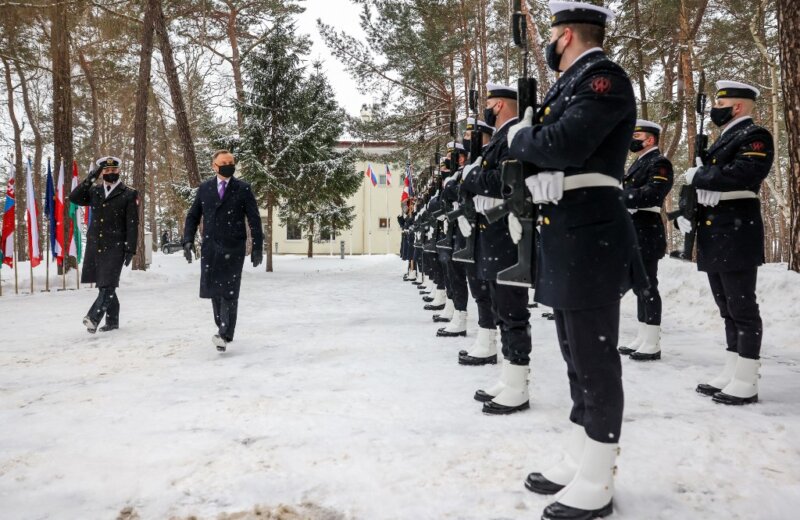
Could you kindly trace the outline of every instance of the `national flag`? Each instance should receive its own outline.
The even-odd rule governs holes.
[[[387,187],[391,186],[391,173],[388,165],[389,164],[385,165],[386,169],[386,183]]]
[[[49,229],[50,251],[54,259],[56,256],[56,222],[55,199],[55,193],[50,160],[48,157],[45,204],[44,207],[45,214],[48,218],[49,222]]]
[[[404,202],[410,198],[414,196],[413,184],[412,175],[412,170],[411,165],[409,160],[406,165],[406,172],[404,180],[404,186],[403,191],[401,197],[401,202]]]
[[[65,239],[64,204],[64,163],[62,158],[60,165],[59,173],[56,185],[55,210],[55,217],[56,223],[55,230],[56,242],[54,248],[55,255],[58,265],[62,265],[64,257],[65,243],[67,243]]]
[[[13,166],[9,160],[9,169],[11,172],[8,181],[3,215],[2,230],[0,234],[0,260],[9,267],[13,267],[15,221],[15,172]]]
[[[29,157],[27,164],[26,181],[26,214],[28,238],[29,255],[32,267],[38,266],[42,260],[42,256],[39,245],[38,207],[37,206],[33,183],[31,162]]]
[[[371,164],[368,164],[368,168],[365,172],[367,178],[371,180],[373,187],[377,185],[378,181],[376,176],[374,172],[371,167]]]
[[[69,250],[68,248],[69,256],[74,256],[79,264],[82,260],[82,239],[80,227],[80,219],[81,207],[75,204],[70,202],[69,213],[71,222],[70,231]],[[78,169],[77,162],[73,160],[73,169],[71,189],[74,190],[78,187]]]

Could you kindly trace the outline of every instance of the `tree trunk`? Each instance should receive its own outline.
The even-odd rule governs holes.
[[[146,5],[141,43],[139,70],[137,82],[134,129],[133,187],[138,191],[139,199],[138,209],[139,217],[139,225],[137,243],[137,253],[133,262],[133,270],[145,270],[145,263],[146,253],[144,245],[144,231],[145,219],[143,203],[146,191],[145,173],[146,167],[147,137],[147,116],[150,88],[149,89],[155,25],[155,20],[160,10],[160,0],[148,0]]]
[[[243,136],[244,121],[241,108],[244,103],[244,90],[241,67],[241,62],[236,23],[238,12],[236,8],[232,6],[228,14],[227,27],[228,36],[231,47],[231,58],[230,62],[232,67],[234,80],[235,91],[237,102],[236,110],[238,131],[240,136]]]
[[[780,39],[780,59],[782,68],[785,118],[788,136],[788,150],[790,170],[788,185],[791,203],[791,217],[789,234],[790,248],[789,268],[800,273],[800,13],[794,0],[778,0],[778,20]]]
[[[272,245],[273,235],[273,220],[274,200],[272,194],[268,192],[266,197],[267,205],[267,221],[265,234],[266,254],[266,272],[273,272],[273,249]]]
[[[308,239],[307,258],[313,258],[313,249],[314,227],[314,220],[310,220],[308,227],[308,233],[307,237]]]
[[[646,120],[649,120],[648,108],[645,84],[645,73],[644,60],[642,46],[642,36],[640,18],[639,0],[633,0],[634,26],[636,33],[635,43],[638,71],[637,75],[641,102],[641,117]]]
[[[68,4],[64,2],[56,2],[50,9],[52,30],[51,31],[50,48],[52,63],[53,93],[53,139],[54,143],[53,164],[59,164],[62,157],[66,169],[72,165],[73,157],[73,132],[72,117],[70,45],[68,19]],[[63,222],[68,222],[68,204],[64,204],[64,213],[60,216]],[[67,171],[65,171],[65,193],[68,192]]]
[[[96,83],[92,68],[92,64],[86,60],[84,55],[81,51],[78,55],[81,68],[84,73],[90,91],[92,112],[92,124],[91,143],[93,156],[98,159],[101,153],[99,135],[100,118],[99,117],[99,107]]]
[[[11,66],[5,57],[1,57],[5,72],[9,118],[12,124],[14,139],[15,196],[16,202],[14,209],[17,222],[15,233],[15,244],[17,260],[22,261],[27,260],[27,251],[25,211],[26,198],[25,193],[26,185],[23,167],[21,133],[22,131],[14,110],[14,88],[11,73]]]
[[[38,115],[34,112],[33,107],[30,101],[28,85],[20,64],[15,61],[15,65],[19,77],[25,111],[34,136],[33,182],[35,194],[35,200],[42,201],[44,198],[42,191],[42,184],[40,180],[42,169],[43,141],[38,123],[39,119]],[[39,233],[38,239],[39,251],[44,251],[44,233]]]
[[[197,187],[201,182],[191,130],[187,116],[176,65],[171,44],[170,44],[166,22],[160,1],[155,4],[156,11],[155,18],[155,29],[159,37],[159,48],[161,52],[175,115],[176,123],[182,146],[183,155],[189,183],[191,187]]]
[[[156,192],[155,188],[156,182],[156,177],[158,170],[157,166],[151,162],[151,175],[147,178],[148,196],[148,217],[150,232],[152,236],[152,251],[157,251],[160,237],[159,230],[157,227],[156,214]]]

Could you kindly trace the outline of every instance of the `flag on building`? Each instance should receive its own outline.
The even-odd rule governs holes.
[[[54,259],[56,256],[56,223],[55,200],[55,193],[50,160],[48,157],[48,165],[46,185],[46,192],[44,210],[49,223],[49,230],[50,250]]]
[[[80,219],[81,207],[71,202],[70,203],[69,209],[70,223],[70,236],[68,252],[69,256],[75,257],[79,264],[82,260],[82,237],[80,227]],[[73,160],[73,168],[71,190],[75,190],[78,186],[78,169],[77,162]]]
[[[38,210],[33,183],[31,162],[29,157],[27,164],[26,181],[26,213],[29,255],[32,267],[38,266],[42,260],[42,256],[39,244],[39,237]]]
[[[56,193],[55,200],[55,237],[54,256],[56,257],[58,265],[62,265],[64,257],[65,243],[64,207],[64,163],[62,158],[60,165],[59,173],[55,189]]]
[[[9,160],[9,169],[11,172],[8,181],[3,214],[2,227],[2,231],[0,234],[0,260],[9,267],[13,267],[14,247],[15,215],[15,174],[13,166]]]
[[[377,185],[378,181],[376,176],[374,172],[371,167],[371,164],[368,164],[368,167],[365,173],[367,178],[371,180],[373,187]]]
[[[388,164],[384,166],[386,166],[386,183],[387,187],[391,186],[391,173]]]

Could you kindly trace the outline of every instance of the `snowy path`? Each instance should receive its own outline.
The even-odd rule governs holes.
[[[122,330],[89,337],[79,323],[96,292],[89,290],[0,298],[0,519],[113,519],[123,507],[133,506],[143,520],[193,514],[205,518],[264,505],[312,503],[358,520],[487,519],[538,519],[547,499],[527,492],[521,483],[528,472],[550,462],[566,424],[569,399],[563,362],[556,347],[553,323],[535,314],[531,321],[534,337],[532,411],[509,417],[486,417],[471,396],[476,388],[493,383],[500,367],[458,367],[456,353],[474,339],[435,339],[436,328],[415,289],[399,280],[402,265],[395,257],[302,259],[279,257],[274,275],[248,270],[243,285],[237,338],[226,355],[218,356],[209,340],[213,330],[210,302],[197,299],[197,263],[187,266],[180,256],[154,256],[155,267],[147,273],[126,273],[121,290]],[[665,318],[664,361],[647,365],[624,361],[626,408],[617,486],[618,519],[797,519],[800,498],[800,277],[777,265],[762,269],[759,288],[766,329],[760,405],[736,409],[719,406],[693,392],[696,384],[718,370],[722,357],[722,327],[703,277],[686,264],[664,260],[662,269]],[[634,334],[634,302],[629,294],[623,305],[623,342]],[[470,333],[477,327],[471,306]]]

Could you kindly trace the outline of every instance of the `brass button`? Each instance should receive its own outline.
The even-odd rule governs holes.
[[[549,225],[550,223],[550,221],[548,217],[544,217],[544,220],[543,221],[545,225]]]
[[[707,220],[706,223],[707,226],[711,226],[712,225],[712,221],[711,220]]]

